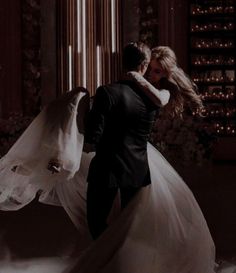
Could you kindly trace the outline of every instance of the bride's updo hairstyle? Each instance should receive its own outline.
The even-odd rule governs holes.
[[[159,46],[152,49],[151,59],[159,62],[166,75],[166,78],[162,78],[159,83],[160,88],[168,89],[171,95],[169,102],[164,108],[164,112],[168,115],[172,117],[182,117],[182,114],[185,108],[191,109],[192,113],[197,113],[201,115],[202,110],[203,106],[200,96],[196,93],[197,89],[196,85],[185,73],[177,64],[177,59],[175,54],[172,49],[167,46]],[[169,82],[169,89],[167,85],[166,87],[166,82]],[[174,88],[170,88],[172,84]]]
[[[151,51],[149,47],[145,44],[141,42],[133,42],[126,45],[123,50],[123,66],[125,70],[130,71],[137,71],[139,70],[141,65],[148,65],[150,61],[151,53]]]

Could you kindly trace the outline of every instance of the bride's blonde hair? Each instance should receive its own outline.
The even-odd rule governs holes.
[[[182,114],[186,106],[193,112],[201,114],[203,107],[202,101],[200,97],[197,93],[197,86],[185,73],[177,64],[177,59],[175,54],[172,49],[167,46],[159,46],[152,49],[152,54],[151,59],[154,59],[160,63],[165,73],[168,80],[173,83],[177,87],[173,90],[169,90],[171,94],[169,103],[164,108],[164,112],[169,115],[173,117],[177,116],[182,117]],[[161,88],[165,88],[165,86],[160,86]]]

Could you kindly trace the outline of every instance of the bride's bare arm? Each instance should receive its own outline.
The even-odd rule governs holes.
[[[168,102],[170,97],[170,93],[168,90],[164,89],[158,90],[141,75],[137,72],[133,71],[131,71],[127,73],[127,79],[135,81],[141,88],[145,93],[152,101],[155,105],[164,107]]]

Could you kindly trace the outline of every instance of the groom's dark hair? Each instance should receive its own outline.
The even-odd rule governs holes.
[[[147,45],[141,42],[133,42],[126,45],[123,50],[123,67],[128,71],[137,70],[138,67],[142,64],[149,63],[151,54],[151,50],[150,49]]]

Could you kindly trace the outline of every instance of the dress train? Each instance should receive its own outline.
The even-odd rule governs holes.
[[[142,189],[135,197],[124,211],[111,223],[109,227],[97,241],[91,243],[82,253],[71,270],[65,271],[72,273],[106,273],[110,272],[119,273],[128,273],[132,272],[147,273],[165,273],[169,272],[174,273],[197,273],[201,272],[208,273],[213,273],[215,265],[215,247],[203,215],[193,195],[181,178],[159,152],[149,143],[148,146],[148,157],[151,175],[152,184]],[[68,187],[68,184],[63,184],[63,187]],[[75,190],[70,193],[76,195]],[[85,155],[88,161],[89,155]],[[65,189],[63,193],[69,193]],[[78,183],[82,183],[81,179]]]
[[[63,206],[66,211],[78,229],[81,240],[81,244],[78,250],[78,257],[74,263],[66,272],[75,273],[175,273],[213,273],[215,262],[215,247],[203,215],[193,195],[181,178],[159,152],[149,142],[147,148],[152,184],[142,189],[121,213],[118,208],[117,202],[115,202],[110,218],[110,225],[98,240],[92,242],[88,230],[86,219],[86,180],[89,163],[94,154],[82,152],[83,142],[83,134],[79,133],[77,127],[77,116],[79,104],[85,93],[74,91],[68,93],[41,112],[4,158],[0,162],[0,210],[16,210],[29,203],[35,196],[36,192],[41,192],[39,201],[47,204]],[[50,173],[47,169],[48,161],[54,157],[60,161],[62,168],[61,172],[57,174]]]

